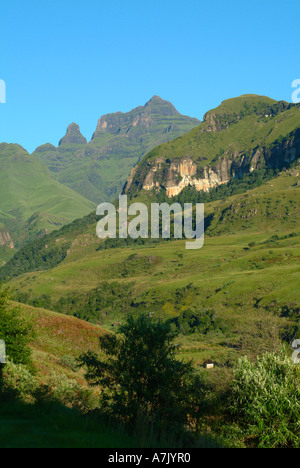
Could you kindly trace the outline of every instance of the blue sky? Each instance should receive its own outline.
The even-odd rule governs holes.
[[[207,110],[217,106],[224,99],[248,93],[267,95],[276,99],[291,101],[292,81],[300,77],[300,30],[299,26],[300,0],[184,0],[96,0],[1,0],[0,61],[0,79],[5,80],[7,88],[7,104],[0,104],[0,141],[17,142],[30,151],[47,142],[57,145],[68,124],[74,121],[80,125],[83,134],[90,139],[102,114],[118,111],[125,112],[148,101],[155,94],[173,103],[181,113],[201,119]]]

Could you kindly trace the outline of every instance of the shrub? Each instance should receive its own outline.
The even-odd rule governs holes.
[[[257,439],[259,448],[299,447],[300,429],[300,368],[292,362],[291,357],[287,357],[282,354],[267,353],[257,359],[255,363],[251,363],[248,358],[244,358],[239,361],[235,371],[230,408],[231,414],[238,418],[248,435]]]
[[[206,335],[211,332],[226,332],[226,327],[220,318],[217,317],[214,311],[206,310],[201,311],[197,310],[188,309],[183,311],[178,318],[172,320],[171,322],[174,323],[180,332],[185,335],[197,333]]]
[[[1,394],[2,399],[19,399],[26,400],[34,395],[38,384],[36,379],[31,373],[26,366],[8,361],[3,370],[3,382]]]
[[[70,408],[76,408],[83,412],[87,412],[96,408],[97,404],[97,398],[91,390],[79,384],[76,380],[67,378],[65,375],[59,375],[54,372],[52,373],[47,382],[47,383],[37,388],[34,396],[39,403],[52,403],[54,402],[59,403]]]

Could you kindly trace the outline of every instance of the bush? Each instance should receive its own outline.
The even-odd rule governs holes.
[[[3,370],[3,383],[1,391],[1,398],[6,400],[9,399],[17,399],[26,400],[34,395],[38,384],[36,379],[31,373],[26,366],[8,361]]]
[[[83,412],[87,412],[96,408],[97,404],[97,398],[90,389],[82,386],[75,380],[67,378],[65,375],[59,375],[54,372],[53,371],[46,384],[37,388],[34,395],[38,403],[49,403],[54,402],[59,403],[70,408],[76,408]]]
[[[172,320],[171,322],[174,323],[181,333],[186,335],[191,334],[197,333],[206,335],[211,332],[226,332],[226,327],[220,318],[217,317],[214,311],[205,310],[201,311],[188,309],[183,311],[178,318]]]
[[[290,357],[274,353],[267,353],[257,359],[255,363],[251,363],[248,358],[244,358],[239,361],[235,371],[230,408],[231,414],[237,417],[248,435],[257,439],[259,448],[299,447],[300,431],[300,368],[295,365]]]

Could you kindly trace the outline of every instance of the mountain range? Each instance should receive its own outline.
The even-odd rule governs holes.
[[[25,243],[69,223],[74,219],[86,215],[94,209],[94,204],[77,193],[56,181],[47,168],[20,146],[1,143],[0,149],[0,264],[9,258],[19,248]]]
[[[74,123],[70,124],[65,135],[56,147],[48,143],[36,149],[32,155],[19,145],[0,144],[0,198],[1,202],[0,217],[0,264],[8,260],[18,248],[32,240],[60,227],[91,212],[98,203],[115,199],[121,191],[132,166],[145,154],[159,144],[175,138],[189,131],[200,123],[197,119],[182,116],[171,103],[154,96],[145,106],[141,106],[127,113],[110,114],[100,118],[91,142],[87,142],[86,138],[82,136],[79,126]]]
[[[155,197],[164,198],[177,197],[187,190],[193,190],[200,194],[211,193],[224,187],[224,194],[229,183],[237,185],[246,175],[255,174],[259,170],[281,170],[296,161],[300,152],[300,105],[274,100],[264,96],[247,95],[225,101],[217,108],[206,113],[202,123],[196,119],[181,115],[172,104],[155,96],[145,105],[126,113],[109,114],[100,118],[92,139],[89,143],[81,133],[78,125],[74,123],[68,127],[66,135],[61,139],[58,147],[46,144],[36,149],[32,155],[18,145],[0,144],[0,198],[1,202],[0,219],[0,262],[4,263],[23,245],[93,211],[96,203],[115,199],[122,190],[131,197]]]
[[[155,95],[149,102],[127,113],[119,112],[105,115],[99,119],[96,129],[90,142],[83,137],[77,124],[73,123],[68,127],[66,135],[61,139],[58,147],[48,144],[38,147],[33,154],[36,159],[45,164],[57,180],[80,194],[89,200],[97,204],[115,199],[121,191],[131,169],[142,157],[159,144],[172,140],[188,132],[200,124],[199,120],[181,115],[170,102],[166,101]]]
[[[30,394],[40,398],[46,415],[45,428],[49,427],[47,398],[58,397],[62,404],[78,409],[82,386],[87,384],[77,364],[78,356],[86,351],[99,352],[99,336],[108,332],[112,337],[130,314],[135,318],[141,315],[170,324],[176,335],[176,357],[183,362],[191,361],[199,379],[199,400],[201,404],[201,427],[206,434],[221,434],[227,445],[256,447],[258,438],[255,425],[243,436],[245,421],[234,415],[234,425],[228,426],[228,399],[236,382],[234,369],[245,355],[251,362],[264,355],[270,365],[262,378],[264,389],[274,361],[270,353],[285,349],[288,354],[287,362],[292,366],[290,344],[300,336],[299,274],[300,242],[300,106],[255,95],[247,95],[225,101],[217,108],[206,113],[202,123],[180,116],[171,104],[155,97],[145,106],[126,114],[113,114],[100,119],[92,140],[89,144],[76,124],[71,124],[57,147],[46,144],[31,155],[18,145],[0,144],[0,282],[8,288],[21,313],[20,319],[33,323],[35,335],[31,344],[34,366],[43,391]],[[205,203],[205,241],[202,250],[186,250],[184,239],[99,239],[96,234],[97,217],[94,200],[115,199],[127,177],[123,191],[131,201],[154,202]],[[25,426],[14,406],[9,415],[5,402],[3,412],[8,445],[11,440],[11,419],[19,421],[21,434],[30,432],[36,445],[37,412]],[[43,428],[40,432],[48,443],[52,436],[57,438],[59,424],[55,424],[46,436]],[[161,140],[176,134],[174,119],[180,120],[182,134],[167,142]],[[26,388],[24,376],[16,380],[16,387]],[[274,423],[265,433],[267,442],[274,429]],[[99,402],[99,392],[97,387],[90,395]],[[65,444],[65,422],[59,417]],[[281,410],[277,404],[275,419],[281,418]],[[88,415],[81,424],[84,435]],[[74,419],[67,416],[73,433]],[[246,378],[253,372],[247,363]],[[287,375],[281,363],[279,375]],[[297,369],[291,367],[293,380]],[[214,367],[208,370],[207,363],[213,363]],[[83,404],[82,411],[91,408]],[[288,403],[287,418],[291,414]]]

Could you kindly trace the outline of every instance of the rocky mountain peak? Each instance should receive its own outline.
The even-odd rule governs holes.
[[[174,105],[171,102],[163,100],[162,98],[156,95],[155,95],[145,104],[144,108],[146,112],[155,113],[157,113],[164,116],[171,116],[180,115],[180,114],[176,109]]]
[[[171,131],[170,125],[175,124],[172,120],[172,118],[180,116],[184,119],[171,102],[163,100],[160,96],[154,95],[144,106],[140,106],[126,113],[120,112],[105,115],[100,118],[95,132],[93,136],[93,140],[99,138],[104,133],[109,133],[120,136],[120,135],[127,136],[135,132],[139,132],[141,128],[146,130],[161,119],[170,118],[169,126],[164,130],[166,134]],[[201,123],[196,119],[192,119],[188,118],[189,121],[193,121],[194,126]]]
[[[68,127],[65,137],[64,137],[60,140],[59,145],[60,146],[64,144],[87,144],[87,141],[85,137],[81,134],[79,125],[75,123],[71,123]]]

